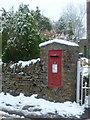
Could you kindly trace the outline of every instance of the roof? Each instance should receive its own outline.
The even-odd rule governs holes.
[[[50,40],[39,44],[39,48],[40,47],[46,46],[50,44],[55,43],[61,44],[69,46],[79,46],[79,45],[73,42],[67,41],[68,40],[56,39],[52,39],[54,40]]]

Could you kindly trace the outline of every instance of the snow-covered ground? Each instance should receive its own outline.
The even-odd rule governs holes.
[[[65,101],[67,102],[61,103],[56,103],[45,100],[41,98],[37,98],[37,94],[33,94],[32,96],[27,97],[22,94],[22,93],[18,96],[13,96],[9,94],[10,93],[4,94],[3,92],[1,93],[0,94],[0,117],[4,117],[17,118],[15,117],[21,118],[19,117],[24,118],[26,116],[31,116],[29,115],[38,116],[45,116],[43,115],[47,116],[51,114],[52,115],[59,115],[63,117],[74,117],[78,118],[84,113],[85,109],[85,104],[82,106],[81,106],[75,102]],[[11,111],[12,114],[9,114],[10,112]],[[18,114],[15,114],[16,113]]]
[[[18,96],[16,96],[16,97],[9,94],[10,93],[4,94],[3,92],[1,93],[0,94],[0,116],[1,118],[5,117],[16,118],[24,118],[26,116],[32,116],[30,115],[37,116],[46,116],[50,115],[50,117],[57,115],[57,116],[68,117],[74,117],[78,118],[84,113],[85,109],[88,105],[88,98],[84,101],[86,101],[84,105],[82,106],[81,107],[78,103],[74,102],[67,101],[63,103],[58,103],[60,102],[56,103],[52,102],[42,99],[38,99],[36,94],[31,95],[33,96],[29,96],[27,97],[22,94],[22,93]],[[32,59],[34,60],[26,61],[18,61],[20,62],[11,65],[10,67],[12,68],[17,64],[17,65],[21,65],[22,68],[26,66],[27,65],[36,63],[36,62],[41,60],[39,59]],[[88,74],[88,70],[86,69],[84,70],[85,76]],[[86,61],[87,63],[87,59],[85,58],[81,58],[83,59],[81,60],[86,59]],[[2,62],[0,59],[0,63],[2,64]]]

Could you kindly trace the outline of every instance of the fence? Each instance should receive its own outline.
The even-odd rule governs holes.
[[[82,105],[85,101],[86,96],[88,96],[88,105],[90,108],[90,66],[89,66],[86,64],[85,66],[83,60],[81,63],[80,59],[77,63],[77,82],[76,97],[76,102],[81,104]]]

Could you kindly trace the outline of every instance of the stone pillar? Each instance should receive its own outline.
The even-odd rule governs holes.
[[[45,79],[43,79],[46,84],[46,87],[45,84],[43,89],[44,91],[45,97],[45,99],[58,101],[62,102],[69,101],[75,101],[76,85],[76,65],[78,58],[78,51],[79,47],[76,43],[73,47],[72,43],[73,45],[74,43],[64,40],[60,39],[52,39],[54,40],[50,40],[40,44],[40,56],[42,57],[40,57],[43,68],[43,73],[42,73],[45,77]],[[51,50],[61,50],[62,52],[62,61],[61,68],[62,73],[61,71],[62,80],[61,78],[62,82],[62,87],[49,87],[48,84],[48,73],[49,75],[48,70],[48,52]],[[43,92],[43,91],[42,92],[41,90],[41,95]],[[68,44],[69,43],[71,44]]]

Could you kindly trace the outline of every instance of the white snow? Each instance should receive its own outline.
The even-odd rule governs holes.
[[[83,75],[84,76],[88,78],[88,74],[90,73],[88,73],[90,68],[88,66],[88,59],[86,57],[82,57],[80,58],[81,66],[81,71]]]
[[[81,57],[80,59],[82,67],[83,65],[84,67],[86,62],[88,65],[88,59],[85,57]]]
[[[58,39],[54,39],[52,40],[51,40],[44,42],[40,44],[39,43],[39,47],[42,47],[53,43],[57,43],[66,45],[71,46],[79,46],[79,45],[73,42],[68,41],[66,40]]]
[[[15,63],[11,65],[10,64],[10,68],[12,68],[16,65],[19,66],[20,64],[21,68],[25,68],[23,67],[28,66],[31,64],[34,64],[38,61],[40,61],[40,58],[36,59],[34,59],[27,61],[21,61],[21,60],[17,62],[19,63]]]
[[[89,106],[89,96],[86,96],[85,99],[85,108],[88,108]]]
[[[3,111],[0,111],[0,115],[2,112],[2,117],[9,116],[7,112],[6,114],[3,110],[18,112],[22,112],[24,116],[21,116],[21,117],[22,117],[29,115],[29,116],[32,115],[48,115],[48,113],[56,114],[56,113],[61,116],[64,117],[74,117],[79,118],[81,114],[82,115],[83,114],[85,109],[85,105],[81,106],[75,102],[65,101],[67,102],[61,103],[56,103],[45,100],[41,98],[37,99],[39,98],[35,98],[37,97],[37,94],[33,94],[32,96],[28,97],[24,96],[22,93],[18,96],[15,97],[7,93],[8,94],[4,94],[2,91],[0,94],[0,109]],[[26,106],[28,106],[28,108],[26,109],[23,108]],[[15,117],[15,116],[15,115],[10,116],[13,117]],[[16,117],[19,117],[20,117],[20,116],[16,116]],[[37,109],[36,111],[34,110]]]
[[[84,77],[87,77],[88,79],[88,74],[89,70],[88,66],[85,66],[81,69],[83,69],[83,73],[82,73]]]
[[[2,65],[2,59],[0,57],[0,65]]]
[[[7,118],[5,117],[16,118],[24,118],[24,116],[20,116],[15,114],[11,114],[11,115],[6,112],[2,111],[0,111],[0,119],[1,120],[1,118]]]

